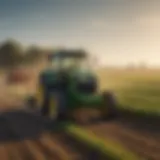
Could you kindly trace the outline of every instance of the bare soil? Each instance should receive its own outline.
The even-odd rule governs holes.
[[[7,160],[45,160],[53,159],[57,160],[70,159],[83,159],[81,160],[89,159],[93,159],[98,160],[101,158],[95,156],[92,151],[89,150],[72,142],[67,136],[62,133],[57,134],[57,133],[50,134],[45,128],[46,124],[46,120],[42,119],[37,115],[35,115],[25,112],[22,107],[22,103],[23,99],[22,96],[17,96],[12,95],[9,91],[9,87],[4,83],[4,78],[0,78],[0,89],[1,87],[0,96],[0,109],[1,113],[0,118],[0,159]],[[139,119],[133,116],[133,117],[124,112],[119,118],[114,121],[106,122],[101,122],[94,124],[81,125],[86,129],[93,132],[98,136],[105,139],[110,139],[114,141],[118,142],[131,151],[135,153],[141,157],[147,160],[160,160],[160,130],[159,123],[152,121],[152,122]],[[25,85],[26,89],[30,92],[33,92],[35,86],[36,78],[34,80]],[[85,114],[78,116],[83,119]],[[8,112],[10,109],[13,112]],[[5,114],[4,111],[7,111]]]
[[[54,131],[53,129],[55,124],[47,119],[36,114],[30,113],[20,109],[12,111],[8,112],[8,111],[1,114],[0,119],[0,159],[7,160],[54,160],[92,160],[95,158],[98,160],[106,160],[103,157],[91,149],[73,140],[67,135],[61,131]]]
[[[84,126],[84,128],[92,132],[97,136],[102,138],[107,141],[107,139],[109,139],[119,143],[120,144],[131,151],[132,152],[136,154],[141,158],[143,158],[147,160],[159,160],[160,158],[160,134],[156,132],[150,132],[146,130],[141,130],[132,126],[129,121],[124,123],[119,119],[116,120],[111,122],[102,123],[102,122],[95,124]],[[126,124],[127,122],[127,126]]]

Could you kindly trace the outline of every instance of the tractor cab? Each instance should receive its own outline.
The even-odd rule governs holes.
[[[83,72],[91,72],[91,68],[89,64],[89,58],[86,52],[79,50],[63,50],[65,51],[60,51],[54,54],[51,54],[49,57],[49,64],[50,68],[56,71],[61,71],[68,72],[73,71],[82,73]]]
[[[90,83],[94,81],[96,81],[96,77],[92,70],[92,68],[90,65],[89,57],[87,53],[81,50],[63,50],[65,51],[60,51],[54,54],[51,54],[49,57],[49,69],[48,67],[46,71],[45,69],[45,74],[49,75],[44,77],[48,77],[48,82],[53,83],[55,80],[52,79],[58,78],[59,80],[56,81],[62,82],[62,80],[65,84],[69,84],[67,86],[71,84],[71,85],[73,84],[77,85],[78,83]],[[76,82],[77,84],[75,84]]]

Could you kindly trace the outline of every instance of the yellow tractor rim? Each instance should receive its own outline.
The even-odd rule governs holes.
[[[44,100],[44,97],[42,85],[40,85],[37,90],[36,96],[38,107],[41,107]]]
[[[50,99],[49,107],[50,109],[48,110],[50,110],[49,114],[50,112],[49,116],[50,118],[54,118],[56,116],[57,112],[56,113],[57,109],[57,101],[54,95],[52,95]]]

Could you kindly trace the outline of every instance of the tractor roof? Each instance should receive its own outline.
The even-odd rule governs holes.
[[[52,58],[58,57],[61,58],[76,58],[80,59],[83,58],[87,58],[87,53],[85,51],[81,50],[62,50],[60,51],[59,51],[51,55]]]

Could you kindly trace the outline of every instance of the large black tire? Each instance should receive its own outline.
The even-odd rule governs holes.
[[[102,93],[103,101],[103,111],[102,109],[103,113],[102,112],[103,116],[103,119],[106,120],[110,120],[116,118],[118,115],[118,110],[117,105],[118,107],[116,99],[112,92],[111,92],[106,91]]]
[[[53,96],[55,95],[52,95],[48,93],[49,94],[45,94],[44,101],[41,108],[41,115],[43,116],[50,117],[50,102],[51,98],[57,98]],[[57,111],[56,120],[59,121],[66,120],[68,116],[67,115],[66,111],[64,112],[60,112],[59,110],[60,106],[57,106],[56,105]],[[58,101],[57,105],[60,103]],[[56,100],[57,102],[58,100],[59,99]]]
[[[49,102],[50,98],[46,93],[44,96],[44,100],[41,107],[41,111],[40,112],[42,116],[49,116],[50,113],[48,112],[50,112],[49,107]]]
[[[64,104],[60,102],[58,102],[59,107],[58,105],[57,110],[57,118],[56,116],[57,121],[63,121],[71,119],[70,118],[68,114],[67,108],[66,105],[68,104],[64,103]],[[62,100],[66,101],[67,97],[66,99],[66,96],[64,96],[65,100],[60,98],[59,101],[64,101]],[[62,110],[60,109],[62,104],[64,109],[65,110]]]
[[[27,108],[32,109],[38,108],[37,107],[37,101],[35,97],[33,96],[29,96],[26,101],[26,104]]]
[[[66,114],[68,113],[62,113],[58,112],[56,120],[59,121],[63,121],[70,120],[70,117]]]

